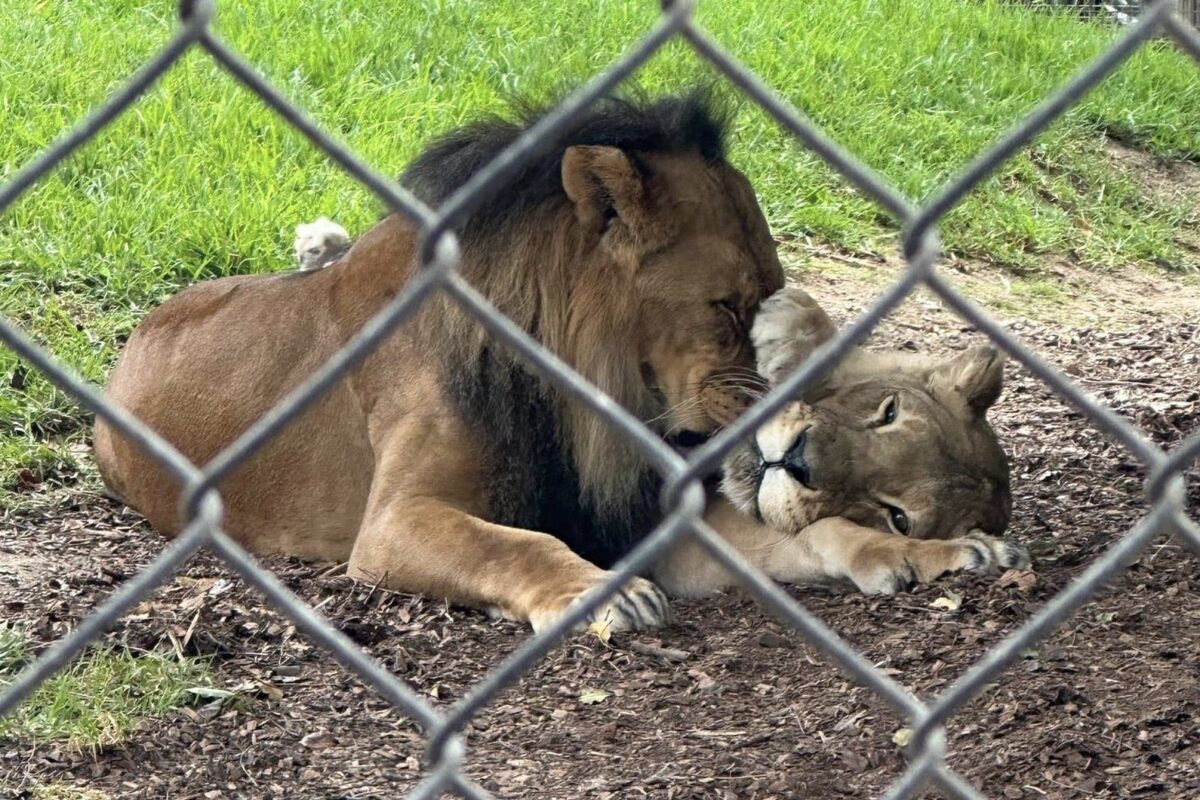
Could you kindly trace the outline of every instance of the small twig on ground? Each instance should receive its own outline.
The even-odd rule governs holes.
[[[663,647],[656,645],[635,641],[631,641],[627,643],[628,650],[644,655],[659,657],[669,661],[682,661],[687,659],[691,654],[685,651]]]
[[[341,562],[332,564],[326,568],[318,572],[314,577],[318,579],[324,578],[348,566],[348,562]]]

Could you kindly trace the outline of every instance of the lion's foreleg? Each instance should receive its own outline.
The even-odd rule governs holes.
[[[535,630],[541,630],[558,618],[576,601],[607,579],[612,574],[583,560],[552,535],[494,524],[442,503],[425,500],[415,503],[389,503],[368,516],[367,524],[361,529],[350,559],[349,574],[358,579],[394,589],[439,597],[484,609],[510,619],[530,622]],[[650,628],[667,622],[670,610],[663,594],[650,581],[634,579],[614,598],[601,605],[589,619],[609,623],[614,630]]]
[[[401,390],[382,392],[369,417],[376,460],[366,505],[350,556],[349,575],[393,589],[449,599],[543,628],[562,615],[577,600],[612,576],[572,552],[564,543],[549,534],[497,524],[488,519],[488,472],[481,467],[479,434],[445,409],[436,387],[417,378]],[[626,584],[623,593],[600,606],[593,619],[610,621],[614,628],[647,628],[664,623],[670,614],[664,595],[649,581],[637,579]]]

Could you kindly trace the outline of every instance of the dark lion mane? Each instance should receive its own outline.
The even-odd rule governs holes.
[[[565,199],[561,176],[563,150],[575,145],[617,147],[630,154],[636,166],[645,167],[636,157],[641,153],[697,153],[709,163],[724,160],[724,142],[730,114],[711,87],[705,86],[680,95],[639,102],[631,98],[606,97],[584,111],[555,138],[534,152],[501,189],[470,203],[467,217],[458,228],[460,235],[470,238],[484,236],[522,221],[531,210],[556,199]],[[553,107],[514,100],[514,118],[495,115],[471,122],[438,136],[405,170],[399,181],[430,206],[440,205],[479,171],[494,160]]]
[[[709,164],[722,163],[728,117],[707,88],[644,102],[610,97],[592,106],[514,174],[503,188],[473,203],[455,227],[462,242],[461,275],[506,316],[642,420],[650,421],[665,410],[641,378],[632,332],[637,303],[628,285],[614,285],[616,270],[596,270],[581,279],[573,209],[563,189],[561,174],[564,149],[577,144],[621,148],[638,170],[650,178],[644,155],[697,155]],[[651,530],[658,519],[661,479],[631,443],[600,419],[574,402],[486,332],[454,302],[441,296],[424,309],[417,322],[424,346],[434,356],[447,398],[478,440],[489,518],[496,523],[550,533],[599,566],[609,566]],[[506,149],[547,111],[526,106],[511,119],[492,117],[464,125],[437,138],[405,171],[400,182],[435,208]]]

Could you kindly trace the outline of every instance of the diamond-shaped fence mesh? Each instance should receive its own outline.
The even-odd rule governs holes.
[[[1087,20],[1092,20],[1121,25],[1131,25],[1140,14],[1153,4],[1154,0],[1013,0],[1020,3],[1045,10],[1067,11]],[[1193,24],[1200,22],[1200,5],[1194,0],[1176,0],[1177,11],[1181,17]]]
[[[427,207],[392,180],[379,175],[319,127],[210,30],[214,0],[184,0],[179,27],[172,40],[99,109],[23,168],[0,191],[0,212],[128,108],[190,49],[201,49],[393,210],[410,218],[423,231],[422,269],[407,287],[316,372],[209,463],[198,466],[60,362],[7,319],[0,317],[0,338],[66,392],[148,452],[185,487],[187,525],[149,566],[124,584],[72,632],[47,650],[0,693],[0,717],[11,711],[203,547],[215,552],[265,595],[302,630],[421,727],[429,741],[427,774],[409,798],[431,798],[447,792],[471,799],[491,796],[460,771],[467,753],[459,733],[483,707],[549,651],[572,628],[679,537],[691,535],[777,615],[905,717],[913,729],[907,769],[885,796],[910,799],[932,784],[949,797],[974,800],[983,796],[945,764],[944,725],[1027,649],[1042,639],[1128,564],[1158,535],[1173,534],[1200,555],[1200,526],[1184,512],[1183,474],[1200,456],[1200,433],[1165,454],[1128,422],[1100,404],[959,293],[936,270],[939,251],[936,223],[976,186],[1153,36],[1166,34],[1200,62],[1200,35],[1176,14],[1173,0],[1151,3],[1116,42],[923,204],[914,204],[819,129],[725,51],[692,18],[693,2],[667,2],[660,20],[625,55],[550,112],[436,209]],[[455,226],[475,202],[498,189],[539,148],[676,36],[902,225],[906,271],[870,308],[739,419],[684,460],[637,419],[592,386],[503,315],[459,275]],[[528,640],[451,709],[439,712],[367,655],[222,532],[218,482],[303,411],[436,292],[446,293],[476,318],[490,334],[524,355],[529,364],[638,444],[665,476],[665,519],[614,570],[605,586],[553,625]],[[826,372],[894,308],[922,284],[1129,451],[1146,467],[1149,511],[1134,528],[931,703],[922,702],[881,671],[750,564],[701,519],[705,500],[700,482],[738,442]]]

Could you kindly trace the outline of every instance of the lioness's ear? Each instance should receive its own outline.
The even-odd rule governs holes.
[[[972,348],[935,368],[929,378],[930,391],[949,403],[961,403],[968,413],[982,417],[998,398],[1002,389],[1005,358],[997,349],[989,346],[980,346]]]
[[[565,150],[562,162],[562,183],[567,196],[575,205],[578,219],[585,228],[600,231],[614,218],[619,218],[628,225],[637,226],[644,212],[645,188],[643,176],[626,154],[618,148],[605,146],[572,146]]]

